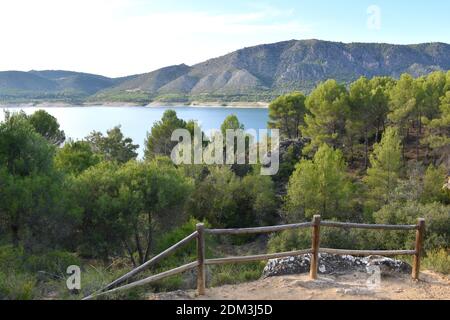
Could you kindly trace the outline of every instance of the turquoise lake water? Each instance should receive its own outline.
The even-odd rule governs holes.
[[[268,109],[260,108],[205,107],[113,107],[109,106],[81,107],[73,106],[75,107],[43,107],[7,108],[10,110],[23,110],[27,113],[32,113],[39,109],[43,109],[58,119],[61,127],[65,132],[67,137],[77,140],[84,138],[93,131],[99,131],[104,133],[109,129],[117,125],[121,125],[123,134],[128,137],[132,138],[134,142],[140,145],[140,155],[143,155],[143,146],[147,133],[155,122],[160,120],[164,112],[169,109],[175,110],[179,118],[186,120],[197,120],[200,125],[205,132],[211,129],[219,129],[221,124],[228,115],[235,114],[244,125],[246,129],[267,129]],[[0,114],[0,121],[4,118],[3,111]]]

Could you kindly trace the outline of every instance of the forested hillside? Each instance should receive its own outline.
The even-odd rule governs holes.
[[[97,96],[105,98],[127,92],[140,92],[161,100],[183,101],[209,99],[209,101],[222,100],[266,101],[275,95],[295,90],[300,90],[308,93],[320,82],[331,78],[343,83],[348,84],[360,77],[388,76],[397,78],[403,73],[408,73],[416,77],[428,74],[433,71],[450,69],[450,45],[442,43],[434,43],[414,45],[400,45],[365,43],[343,43],[315,40],[292,40],[241,49],[221,57],[211,59],[191,67],[182,65],[161,69],[124,82],[114,88],[108,89]]]
[[[198,221],[219,228],[258,226],[307,221],[316,213],[328,220],[396,224],[414,224],[419,216],[427,222],[425,267],[444,273],[450,273],[450,191],[448,181],[450,166],[450,72],[435,72],[419,78],[404,73],[398,80],[388,77],[359,78],[347,86],[336,80],[328,80],[319,84],[308,94],[293,92],[276,98],[269,107],[269,127],[280,129],[283,146],[279,173],[274,176],[261,176],[258,165],[174,165],[169,157],[174,143],[170,139],[174,129],[184,128],[193,132],[194,122],[179,119],[175,111],[167,110],[161,120],[149,126],[144,159],[137,160],[137,146],[116,127],[106,133],[94,132],[82,141],[68,141],[57,120],[42,110],[33,114],[9,113],[0,125],[0,298],[79,298],[92,292],[190,234]],[[355,249],[409,249],[413,247],[413,233],[324,229],[321,242],[324,247]],[[285,251],[310,247],[310,230],[304,231],[288,231],[266,237],[212,237],[206,252],[209,257],[221,257],[231,244],[246,249],[257,243],[265,251]],[[256,279],[261,273],[261,264],[215,266],[210,280],[213,285]],[[180,276],[116,297],[139,298],[143,292],[171,290],[192,286],[188,276]],[[154,273],[192,261],[196,251],[193,244],[148,272]],[[69,292],[65,286],[66,266],[81,265],[84,279],[81,292]],[[229,116],[222,125],[222,130],[243,128],[237,117]]]
[[[0,72],[0,102],[24,102],[61,101],[74,103],[91,102],[131,102],[141,104],[147,104],[151,102],[167,103],[218,102],[224,103],[238,101],[251,102],[260,101],[269,102],[278,95],[298,90],[308,93],[319,83],[328,79],[334,79],[347,85],[361,77],[388,76],[397,79],[403,73],[408,73],[415,77],[426,75],[434,71],[450,69],[450,45],[443,43],[428,43],[413,45],[401,45],[370,43],[346,43],[315,40],[292,40],[244,48],[230,53],[189,67],[184,64],[166,67],[147,73],[119,78],[109,78],[97,75],[65,71]]]

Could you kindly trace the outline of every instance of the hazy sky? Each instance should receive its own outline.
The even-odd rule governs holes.
[[[219,56],[246,46],[292,39],[308,39],[313,38],[346,42],[385,42],[401,44],[438,41],[450,43],[450,1],[442,0],[309,0],[259,1],[227,0],[218,1],[206,0],[195,1],[175,0],[0,0],[0,70],[61,69],[89,72],[112,76],[119,76],[146,72],[165,66],[182,63],[193,64],[209,58]]]

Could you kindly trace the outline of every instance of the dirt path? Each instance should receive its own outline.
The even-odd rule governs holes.
[[[148,299],[155,300],[199,299],[204,300],[331,300],[373,300],[420,300],[439,299],[450,300],[450,278],[426,270],[421,275],[421,281],[417,282],[411,280],[409,276],[405,275],[383,278],[379,287],[372,290],[366,286],[367,274],[361,273],[355,273],[347,275],[333,276],[322,276],[316,281],[311,281],[307,274],[269,278],[237,285],[230,285],[214,288],[208,288],[205,297],[196,297],[195,291],[181,291],[151,295]]]

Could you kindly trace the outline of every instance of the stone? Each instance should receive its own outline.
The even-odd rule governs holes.
[[[410,265],[402,261],[380,256],[371,256],[363,258],[345,255],[319,254],[319,266],[318,270],[319,274],[326,274],[333,275],[346,274],[356,272],[368,272],[368,268],[374,266],[379,266],[382,276],[387,276],[397,274],[405,274],[410,273],[412,269]],[[309,273],[310,269],[311,254],[269,260],[263,271],[263,278],[286,275]]]
[[[385,257],[379,256],[370,256],[366,258],[366,267],[375,266],[379,266],[382,276],[389,276],[394,275],[400,273],[412,273],[412,267],[408,264],[402,261]]]

